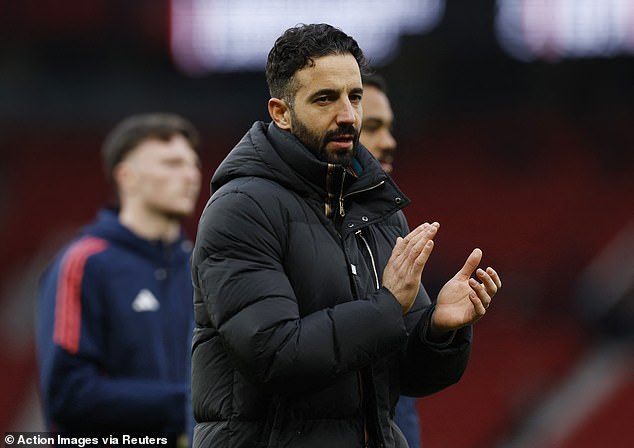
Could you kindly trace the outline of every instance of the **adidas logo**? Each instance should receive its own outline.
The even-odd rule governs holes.
[[[152,293],[152,292],[147,289],[142,289],[135,298],[132,303],[132,309],[137,312],[156,311],[160,308],[160,303]]]

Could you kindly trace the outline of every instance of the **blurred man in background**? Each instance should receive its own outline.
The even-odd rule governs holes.
[[[186,432],[186,408],[189,378],[189,350],[193,318],[190,264],[191,244],[182,234],[181,219],[193,214],[199,193],[201,180],[198,150],[198,133],[191,123],[179,116],[170,114],[147,114],[129,117],[114,128],[105,142],[102,152],[104,167],[118,197],[118,207],[102,209],[94,222],[83,229],[76,238],[61,251],[41,278],[37,327],[37,343],[41,393],[46,421],[50,430],[91,435],[132,433],[143,435],[166,434],[177,438]]]
[[[394,116],[388,96],[385,80],[379,74],[363,75],[363,115],[360,141],[380,163],[385,173],[391,173],[393,169],[393,160],[397,144],[392,134]],[[416,401],[414,397],[401,396],[396,406],[394,419],[406,438],[410,448],[421,448],[419,417],[416,408]]]
[[[384,171],[389,174],[393,169],[393,162],[397,144],[392,134],[392,129],[394,117],[390,102],[386,94],[386,84],[384,79],[380,76],[376,74],[363,76],[363,85],[364,89],[363,100],[363,114],[362,127],[360,137],[361,142],[381,164]]]

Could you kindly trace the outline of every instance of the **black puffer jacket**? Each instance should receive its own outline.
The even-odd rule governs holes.
[[[460,379],[469,357],[471,328],[460,329],[444,344],[431,344],[425,337],[432,307],[423,287],[411,312],[403,319],[399,303],[387,289],[380,287],[381,275],[397,237],[409,232],[401,209],[408,201],[365,148],[358,148],[357,159],[364,171],[355,179],[340,167],[319,161],[290,133],[258,121],[222,163],[212,178],[213,194],[201,217],[193,259],[196,327],[193,342],[192,398],[196,425],[194,440],[195,447],[285,447],[346,448],[363,447],[367,436],[372,446],[401,447],[407,446],[392,422],[393,407],[400,394],[422,396],[444,388]],[[333,221],[324,215],[328,184],[342,193],[343,210]]]

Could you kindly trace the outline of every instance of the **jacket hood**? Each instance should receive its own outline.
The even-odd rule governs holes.
[[[171,243],[167,244],[159,240],[147,240],[138,236],[119,222],[117,209],[109,208],[105,208],[99,211],[97,218],[94,222],[86,226],[81,230],[80,235],[83,236],[89,235],[107,240],[111,244],[132,248],[136,252],[144,256],[153,260],[162,260],[167,265],[177,265],[188,259],[192,246],[191,242],[185,239],[182,233],[177,240]]]
[[[250,129],[220,165],[212,177],[211,186],[212,193],[231,180],[240,177],[259,177],[272,180],[304,197],[323,198],[325,194],[327,176],[333,165],[320,160],[311,152],[291,133],[280,129],[272,121],[269,125],[258,120]],[[359,143],[354,156],[363,170],[355,188],[362,188],[367,184],[375,184],[388,179],[381,166],[368,151]],[[344,170],[340,165],[335,165],[339,169]]]

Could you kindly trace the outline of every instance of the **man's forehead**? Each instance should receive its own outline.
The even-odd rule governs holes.
[[[375,86],[367,85],[364,90],[363,102],[364,110],[364,115],[382,115],[391,118],[393,114],[389,100],[386,94]]]
[[[356,59],[350,54],[343,55],[329,55],[314,59],[313,64],[309,64],[296,72],[295,79],[298,84],[298,90],[303,89],[307,89],[312,92],[316,92],[320,90],[334,90],[339,91],[343,89],[348,90],[362,88],[362,84],[360,70]]]

